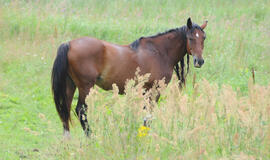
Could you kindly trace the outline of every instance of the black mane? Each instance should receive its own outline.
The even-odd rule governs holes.
[[[185,30],[186,26],[181,26],[183,27],[171,29],[164,32],[158,33],[155,35],[145,37],[141,37],[130,44],[130,46],[133,50],[137,50],[138,46],[139,48],[140,42],[143,38],[153,38],[157,37],[170,33],[175,32],[173,33],[178,33],[182,31],[183,30]]]
[[[169,33],[184,33],[185,36],[187,30],[187,26],[186,25],[178,28],[171,29],[164,32],[158,33],[155,35],[145,37],[141,37],[130,44],[130,46],[133,50],[137,50],[138,46],[139,48],[140,42],[143,38],[155,38],[160,36],[165,35]],[[204,32],[199,25],[195,24],[192,24],[192,27],[191,32],[192,32],[196,29],[198,29],[202,31],[203,32]]]

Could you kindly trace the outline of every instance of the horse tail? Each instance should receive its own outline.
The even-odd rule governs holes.
[[[64,43],[60,45],[58,49],[56,58],[53,65],[52,73],[51,77],[52,89],[55,105],[58,113],[63,123],[65,129],[69,129],[69,125],[68,124],[70,120],[70,111],[67,105],[66,98],[67,100],[66,88],[68,73],[68,61],[67,56],[69,49],[69,45],[68,43]]]

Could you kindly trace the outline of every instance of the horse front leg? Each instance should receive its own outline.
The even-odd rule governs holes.
[[[152,122],[153,117],[152,114],[154,105],[153,100],[154,98],[156,102],[157,103],[160,97],[160,93],[158,91],[157,94],[153,96],[153,95],[147,98],[148,104],[149,104],[147,108],[145,105],[143,109],[147,111],[145,112],[148,112],[144,118],[143,121],[143,125],[146,127],[150,127],[150,125]]]

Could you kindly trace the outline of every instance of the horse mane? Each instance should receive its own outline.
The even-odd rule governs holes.
[[[140,41],[145,38],[155,38],[160,36],[165,35],[169,33],[178,33],[185,30],[186,28],[186,26],[181,26],[183,27],[171,29],[164,32],[158,33],[155,35],[145,37],[141,37],[130,44],[130,48],[134,50],[137,50],[140,45]]]
[[[130,44],[130,48],[134,50],[137,50],[140,45],[140,41],[145,38],[155,38],[160,36],[165,35],[169,33],[176,33],[176,34],[180,33],[184,33],[184,36],[187,30],[187,26],[185,24],[184,26],[172,29],[170,29],[164,32],[158,33],[155,35],[145,37],[141,37]],[[194,23],[192,25],[191,33],[192,32],[196,29],[198,29],[202,31],[204,34],[204,32],[199,25],[198,25]]]

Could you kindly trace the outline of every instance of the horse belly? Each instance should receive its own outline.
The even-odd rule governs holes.
[[[134,71],[129,71],[127,75],[127,72],[123,70],[118,70],[118,72],[114,72],[108,73],[111,75],[104,76],[104,75],[97,78],[96,84],[100,87],[104,89],[105,90],[111,90],[113,84],[116,84],[119,89],[119,93],[122,94],[124,93],[124,89],[126,81],[129,79],[135,78],[134,77],[135,73],[135,69]]]
[[[124,89],[126,81],[129,79],[130,79],[134,78],[136,70],[136,69],[138,66],[136,62],[137,61],[135,61],[129,57],[117,57],[116,59],[112,58],[109,62],[107,59],[107,64],[104,66],[103,70],[100,75],[97,79],[96,83],[97,85],[105,90],[111,90],[113,84],[116,84],[119,89],[119,93],[122,94],[124,93]]]

